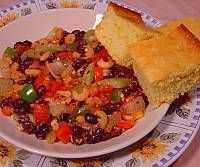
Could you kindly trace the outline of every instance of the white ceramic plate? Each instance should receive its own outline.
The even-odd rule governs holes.
[[[0,117],[0,136],[1,136],[10,142],[29,151],[48,156],[64,158],[79,158],[96,156],[112,152],[123,148],[137,141],[143,137],[151,131],[161,120],[165,114],[169,106],[170,105],[164,104],[156,110],[154,110],[149,106],[146,113],[144,118],[138,121],[135,127],[131,129],[124,133],[120,136],[107,141],[91,145],[85,145],[77,146],[70,144],[65,145],[59,143],[51,145],[46,143],[45,141],[37,140],[34,136],[30,136],[22,132],[19,132],[14,122],[1,114]],[[53,27],[62,27],[67,30],[70,31],[75,29],[86,30],[93,28],[95,24],[99,21],[99,15],[93,11],[84,9],[61,9],[59,10],[53,10],[45,12],[42,12],[25,17],[14,22],[6,26],[0,30],[0,35],[1,39],[0,44],[0,52],[2,53],[4,49],[8,46],[13,46],[16,41],[25,40],[33,40],[33,41],[45,36]]]

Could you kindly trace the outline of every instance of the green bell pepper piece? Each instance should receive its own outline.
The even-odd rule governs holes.
[[[112,99],[115,103],[119,103],[120,102],[122,98],[121,95],[121,91],[116,89],[111,93],[111,97],[110,95],[111,101]]]
[[[16,50],[10,47],[7,47],[4,52],[3,55],[7,57],[14,58],[17,54],[17,52],[15,51]]]
[[[38,59],[40,59],[40,55],[38,55],[36,54],[34,49],[29,49],[25,51],[24,51],[21,56],[22,60],[24,60],[28,57]]]
[[[97,82],[98,85],[103,86],[112,86],[114,88],[123,88],[128,87],[128,86],[130,83],[130,79],[126,78],[108,78],[110,79],[105,79]]]
[[[91,36],[94,36],[95,34],[95,33],[94,29],[90,29],[92,30],[89,30],[85,33],[83,38],[88,42],[86,43],[90,43],[92,41],[89,40]]]
[[[83,82],[87,85],[89,85],[93,82],[94,78],[94,69],[95,67],[93,63],[89,64],[85,71],[83,75]]]
[[[72,52],[75,50],[78,45],[75,41],[74,43],[70,44],[67,45],[68,49]]]
[[[73,88],[77,93],[82,93],[84,88],[86,85],[83,83],[81,83],[77,85]]]
[[[27,102],[27,103],[31,103],[35,101],[37,97],[37,94],[32,85],[33,84],[27,84],[26,86],[25,84],[25,88],[24,86],[19,93],[19,94],[23,100]]]
[[[69,65],[70,63],[70,61],[68,60],[63,60],[60,62],[64,65]]]
[[[66,50],[65,46],[57,44],[49,44],[45,45],[42,45],[38,47],[35,49],[35,53],[36,55],[40,55],[40,53],[50,52],[53,53],[62,51]]]

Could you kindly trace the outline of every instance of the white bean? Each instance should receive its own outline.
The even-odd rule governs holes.
[[[101,111],[102,110],[98,110],[93,114],[99,117],[98,119],[98,123],[97,123],[100,128],[105,129],[108,123],[108,117],[105,112]]]
[[[101,61],[100,59],[97,63],[98,66],[102,68],[107,69],[111,68],[114,64],[115,63],[111,60],[110,60],[107,62],[106,62],[101,59]]]
[[[73,99],[77,100],[78,101],[84,101],[86,98],[87,100],[87,98],[89,95],[89,89],[85,87],[84,87],[82,91],[81,93],[80,91],[80,93],[75,90],[72,91],[72,95]]]

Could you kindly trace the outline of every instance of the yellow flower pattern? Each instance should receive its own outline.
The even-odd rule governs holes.
[[[15,20],[19,17],[19,15],[15,13],[8,13],[7,15],[0,17],[0,27],[2,27]]]
[[[11,162],[14,158],[16,150],[14,146],[6,141],[2,140],[0,140],[0,166],[3,166],[8,163],[12,163]]]
[[[72,161],[69,163],[69,167],[103,167],[103,162],[99,160],[81,160],[79,161]]]
[[[142,140],[144,141],[142,143],[141,140],[139,146],[138,143],[136,144],[135,145],[134,151],[133,151],[132,155],[137,157],[141,157],[143,161],[149,160],[154,161],[152,160],[157,160],[159,155],[161,154],[165,154],[168,150],[168,145],[165,144],[160,142],[160,141],[156,139],[152,139],[150,138],[146,140]]]
[[[60,3],[61,8],[79,8],[81,6],[80,2],[79,2],[75,0],[61,0]]]

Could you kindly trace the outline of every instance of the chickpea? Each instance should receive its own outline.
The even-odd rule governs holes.
[[[66,43],[64,44],[71,44],[75,41],[75,37],[76,38],[74,34],[68,34],[65,38],[64,42]]]

